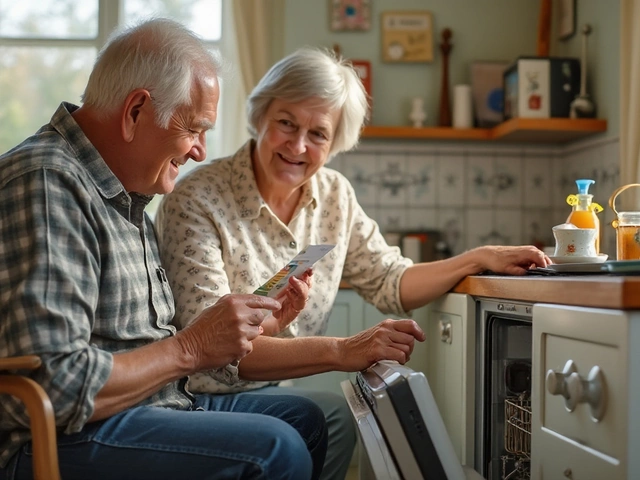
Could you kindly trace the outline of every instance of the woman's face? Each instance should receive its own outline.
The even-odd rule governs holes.
[[[277,99],[272,102],[258,128],[257,144],[254,157],[254,167],[260,189],[280,189],[295,190],[309,180],[327,161],[340,117],[340,111],[324,105],[315,97],[296,103],[290,103]]]

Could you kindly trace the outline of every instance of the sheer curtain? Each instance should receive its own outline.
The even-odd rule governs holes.
[[[621,119],[620,124],[620,181],[621,185],[632,183],[640,183],[640,91],[638,87],[640,83],[640,30],[637,25],[637,21],[640,16],[640,0],[621,0],[621,37],[620,41],[621,47],[620,61],[621,65],[620,106]],[[620,210],[628,209],[632,205],[638,205],[637,189],[630,189],[628,194],[621,198],[623,206]],[[632,192],[636,194],[634,198]]]
[[[245,103],[248,95],[272,64],[283,55],[284,0],[228,0],[226,4],[232,8],[226,8],[225,24],[234,26],[234,37],[227,43],[229,50],[223,53],[227,59],[233,59],[235,66],[232,80],[226,82],[223,95],[225,103],[224,108],[225,134],[225,150],[233,147],[227,154],[232,153],[249,138],[246,127]]]

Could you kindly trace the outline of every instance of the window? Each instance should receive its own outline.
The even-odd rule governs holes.
[[[113,29],[122,24],[130,24],[151,16],[168,17],[182,22],[198,34],[213,48],[219,48],[223,34],[222,27],[222,0],[120,0],[0,0],[0,153],[5,152],[32,134],[49,121],[60,102],[67,101],[78,104],[97,54]],[[207,136],[208,159],[218,155],[214,147],[220,143],[215,139],[222,135],[220,126],[224,108],[221,102],[219,109],[219,126]]]

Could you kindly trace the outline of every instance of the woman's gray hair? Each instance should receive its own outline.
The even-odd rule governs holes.
[[[329,155],[331,157],[338,153],[349,150],[357,145],[361,129],[367,117],[368,111],[367,94],[357,73],[349,62],[336,56],[332,51],[313,47],[303,47],[274,64],[250,94],[247,103],[248,129],[252,137],[256,139],[259,127],[272,101],[278,99],[291,103],[300,102],[313,97],[323,99],[329,107],[339,109],[341,113]]]
[[[99,54],[82,97],[84,103],[91,106],[104,115],[111,113],[121,106],[129,93],[138,88],[144,88],[150,92],[156,111],[156,123],[165,129],[177,107],[191,104],[191,91],[194,80],[200,80],[206,77],[217,77],[222,67],[222,60],[217,52],[209,50],[199,37],[183,25],[173,20],[161,18],[153,18],[137,25],[113,33]]]

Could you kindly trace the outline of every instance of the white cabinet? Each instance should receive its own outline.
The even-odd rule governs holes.
[[[638,453],[640,446],[640,410],[637,406],[640,392],[640,312],[537,304],[533,308],[532,429],[532,479],[640,479],[640,462]]]
[[[341,337],[349,337],[377,324],[387,318],[399,318],[399,317],[382,313],[373,306],[362,299],[354,290],[342,289],[338,293],[329,320],[326,336]],[[334,392],[343,395],[340,385],[341,381],[348,379],[355,381],[355,374],[344,372],[329,372],[315,375],[294,380],[293,385]],[[417,343],[413,355],[407,365],[415,370],[424,371],[426,351],[425,346]],[[426,314],[424,309],[419,309],[414,312],[413,318],[419,323],[425,323],[417,320]]]
[[[425,373],[455,450],[462,464],[473,467],[474,463],[475,354],[475,302],[471,296],[465,294],[449,293],[430,303],[426,325],[427,339],[426,343],[427,357]]]

